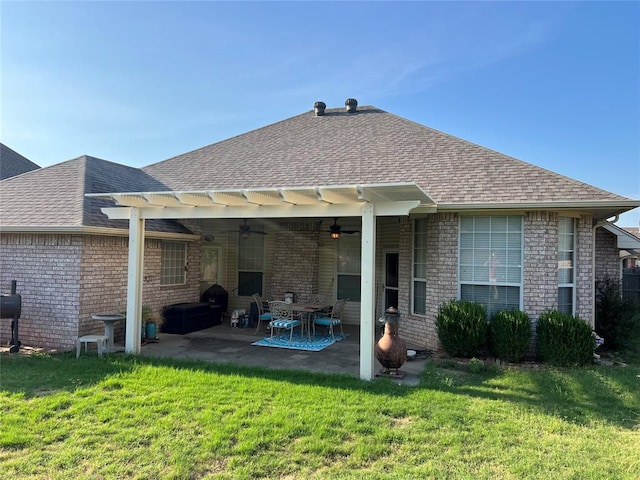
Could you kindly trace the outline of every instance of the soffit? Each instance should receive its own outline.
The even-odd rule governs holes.
[[[640,239],[634,235],[615,225],[607,224],[602,227],[616,236],[618,248],[630,251],[640,250]]]

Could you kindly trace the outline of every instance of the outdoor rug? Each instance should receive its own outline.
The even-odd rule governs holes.
[[[301,336],[299,332],[294,332],[291,342],[289,342],[290,333],[286,332],[272,338],[266,337],[256,342],[251,345],[310,351],[320,351],[338,341],[346,337],[348,335],[335,334],[335,340],[333,340],[329,334],[317,334],[310,340],[306,335]]]

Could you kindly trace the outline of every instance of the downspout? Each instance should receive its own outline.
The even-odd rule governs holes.
[[[592,293],[594,301],[592,312],[591,327],[595,330],[595,323],[596,307],[595,303],[596,289],[596,275],[595,271],[596,259],[596,229],[605,225],[609,225],[613,224],[618,221],[620,215],[615,215],[614,219],[610,221],[606,219],[602,221],[597,222],[592,228]]]

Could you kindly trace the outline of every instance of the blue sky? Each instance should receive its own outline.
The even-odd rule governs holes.
[[[640,199],[640,2],[366,2],[0,2],[1,42],[0,141],[43,167],[86,154],[133,166],[144,166],[307,111],[317,99],[332,107],[342,107],[348,97],[534,164],[630,198]],[[640,208],[620,217],[619,226],[639,226]]]

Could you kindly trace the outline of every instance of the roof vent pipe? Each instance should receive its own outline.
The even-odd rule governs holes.
[[[346,110],[348,113],[352,113],[356,111],[358,103],[356,99],[350,98],[348,98],[345,102]]]
[[[324,102],[320,101],[316,101],[314,104],[314,108],[315,116],[323,116],[325,113],[326,105]]]

